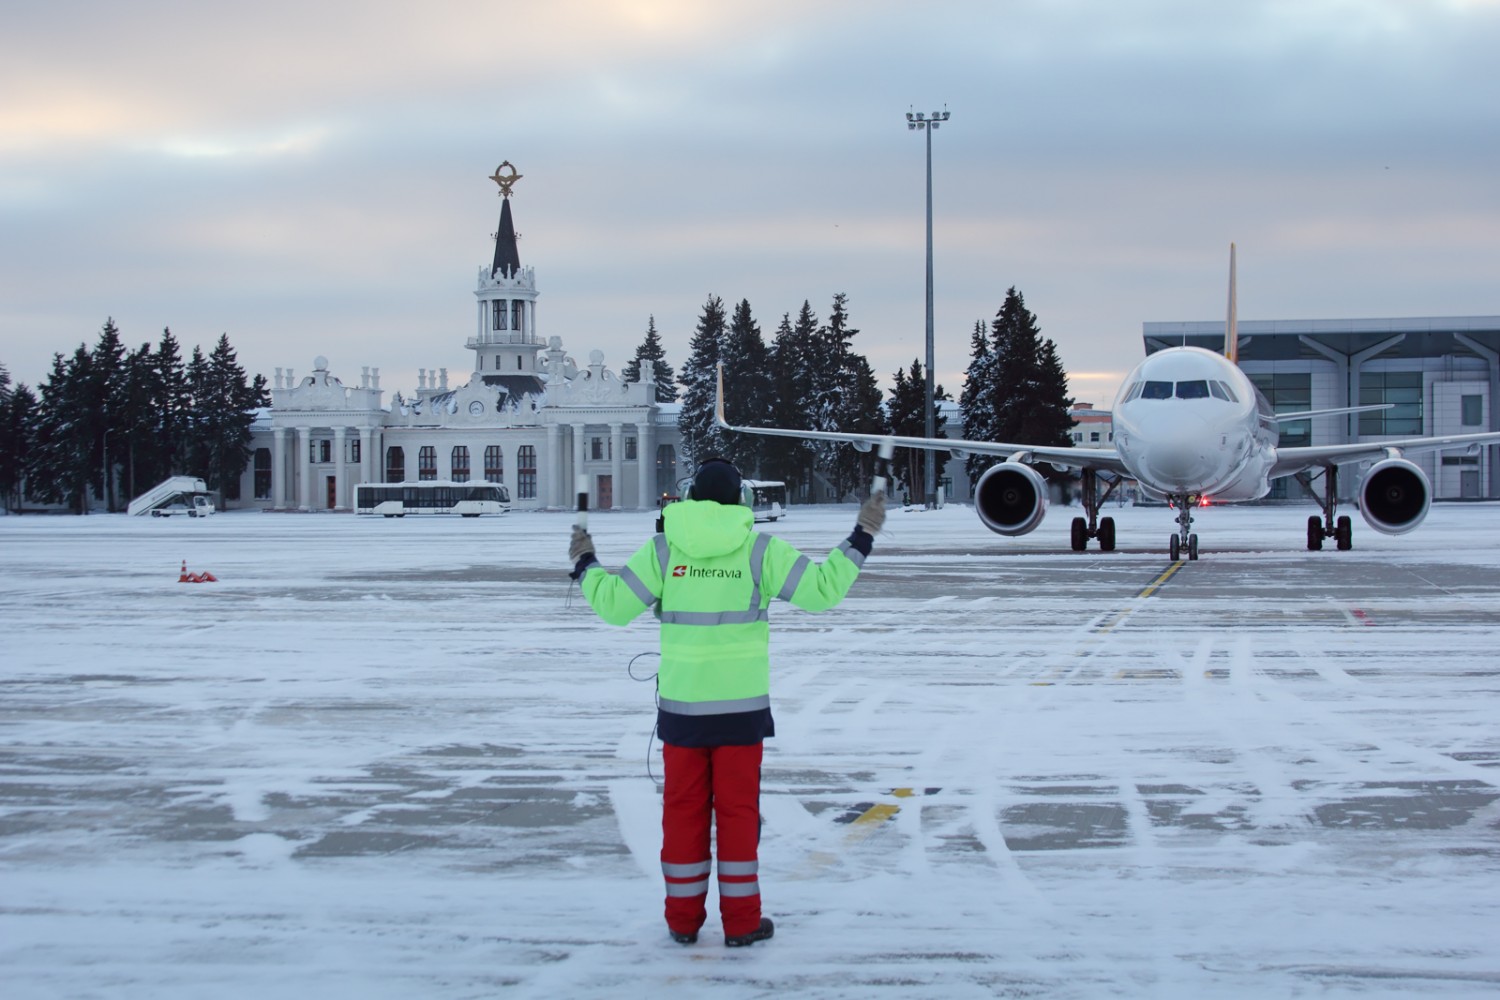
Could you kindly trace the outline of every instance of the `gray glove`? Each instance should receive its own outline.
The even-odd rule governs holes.
[[[568,553],[569,561],[575,564],[587,555],[594,555],[595,551],[591,536],[584,528],[574,525],[572,531]]]
[[[886,519],[886,498],[884,492],[873,493],[861,506],[857,518],[857,526],[872,536],[879,533]]]

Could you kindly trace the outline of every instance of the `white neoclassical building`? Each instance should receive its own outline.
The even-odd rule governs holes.
[[[557,337],[542,338],[537,318],[538,291],[533,267],[521,267],[509,198],[519,176],[507,161],[493,175],[503,199],[492,264],[480,268],[476,290],[476,326],[465,342],[472,371],[462,385],[450,389],[448,368],[421,369],[415,394],[383,400],[379,368],[362,367],[357,387],[333,375],[326,357],[315,358],[312,372],[299,378],[293,368],[276,368],[271,394],[273,403],[252,430],[252,460],[242,479],[237,505],[279,510],[350,510],[356,483],[434,480],[501,482],[508,486],[516,509],[571,506],[579,476],[588,478],[591,508],[652,508],[663,493],[673,493],[679,474],[678,406],[658,404],[651,363],[643,363],[639,381],[627,382],[605,365],[602,351],[591,351],[587,366],[578,366]]]

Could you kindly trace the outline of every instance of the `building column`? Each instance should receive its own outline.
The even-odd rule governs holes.
[[[655,452],[654,429],[649,413],[646,419],[637,423],[637,462],[639,473],[638,489],[640,509],[649,509],[657,503],[655,480]]]
[[[372,457],[372,452],[374,448],[374,431],[370,428],[360,428],[360,446],[361,450],[360,467],[360,483],[368,483],[376,481],[371,477]]]
[[[573,459],[572,464],[572,478],[563,495],[568,497],[576,493],[578,477],[584,475],[584,463],[586,455],[584,435],[585,427],[584,423],[573,423],[572,428]],[[593,490],[590,486],[589,491],[592,506]]]
[[[622,495],[624,491],[623,473],[623,424],[618,422],[609,423],[611,447],[611,470],[612,486],[611,509],[622,509]]]
[[[339,426],[334,429],[335,437],[334,450],[336,458],[335,465],[335,509],[352,508],[352,496],[348,495],[347,486],[346,457],[345,452],[347,427]]]
[[[272,471],[273,479],[271,493],[272,509],[283,509],[286,505],[286,488],[288,480],[285,451],[286,428],[276,427],[273,432],[273,450]]]
[[[311,428],[306,426],[296,427],[297,437],[297,455],[294,463],[299,472],[299,484],[297,509],[304,511],[311,511],[311,469],[310,438]]]
[[[1485,404],[1488,411],[1488,431],[1500,430],[1500,415],[1497,411],[1497,404],[1500,400],[1500,354],[1461,332],[1454,332],[1455,339],[1487,362],[1489,392]],[[1484,447],[1488,460],[1486,497],[1490,499],[1500,498],[1500,446],[1491,445]]]
[[[561,426],[551,422],[547,427],[547,442],[545,450],[538,460],[539,500],[544,507],[554,508],[560,505],[558,486],[562,468],[561,441]]]

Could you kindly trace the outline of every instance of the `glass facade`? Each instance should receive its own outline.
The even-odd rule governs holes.
[[[1392,435],[1421,435],[1423,422],[1423,388],[1421,372],[1361,371],[1360,376],[1360,388],[1359,405],[1394,404],[1388,410],[1359,414],[1359,432],[1361,436]]]

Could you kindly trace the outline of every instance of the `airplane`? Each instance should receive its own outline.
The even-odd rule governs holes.
[[[1385,534],[1402,534],[1419,526],[1429,510],[1433,490],[1422,468],[1405,458],[1405,453],[1463,448],[1474,454],[1482,444],[1500,442],[1500,431],[1306,447],[1278,447],[1279,424],[1318,416],[1388,409],[1391,403],[1277,414],[1237,364],[1235,248],[1231,243],[1228,308],[1224,354],[1190,346],[1166,348],[1148,356],[1126,376],[1116,397],[1113,448],[1095,449],[994,442],[734,426],[725,421],[722,365],[719,374],[715,421],[724,431],[845,442],[864,452],[880,445],[885,455],[892,446],[1005,457],[981,476],[974,490],[974,505],[982,524],[1000,535],[1019,536],[1038,528],[1047,510],[1047,488],[1033,463],[1080,470],[1084,516],[1073,518],[1070,548],[1082,552],[1094,538],[1102,551],[1114,551],[1116,540],[1114,518],[1099,516],[1101,507],[1126,478],[1135,480],[1149,497],[1165,501],[1177,511],[1177,530],[1168,538],[1170,560],[1199,558],[1198,535],[1192,531],[1193,512],[1210,497],[1214,503],[1256,500],[1269,494],[1272,480],[1323,469],[1325,490],[1316,499],[1323,513],[1307,518],[1307,549],[1321,550],[1325,538],[1333,538],[1339,551],[1352,548],[1352,519],[1337,514],[1339,465],[1373,462],[1361,480],[1359,509],[1369,526]]]

